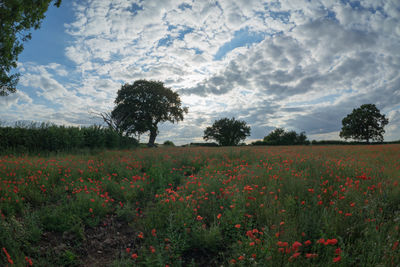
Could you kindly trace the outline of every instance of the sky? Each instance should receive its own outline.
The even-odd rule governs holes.
[[[244,120],[251,128],[251,135],[245,142],[261,139],[277,127],[300,132],[304,131],[310,140],[338,140],[343,118],[361,105],[372,103],[389,119],[384,138],[388,141],[400,140],[400,0],[282,0],[276,1],[242,0],[64,0],[59,8],[50,7],[40,29],[33,32],[18,60],[18,70],[21,74],[16,94],[0,98],[0,120],[4,123],[19,121],[53,122],[57,124],[83,126],[102,123],[93,113],[105,112],[113,110],[116,94],[123,84],[142,79],[163,81],[165,85],[180,94],[183,105],[190,109],[184,120],[178,124],[164,123],[159,125],[158,144],[168,139],[177,144],[201,142],[205,128],[212,125],[215,120],[226,117]],[[141,141],[146,142],[148,137],[143,136]]]

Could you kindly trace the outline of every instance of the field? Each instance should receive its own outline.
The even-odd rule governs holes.
[[[51,157],[33,156],[20,157],[4,156],[0,158],[0,266],[230,266],[304,266],[308,265],[329,266],[395,266],[400,263],[399,243],[400,239],[400,145],[376,145],[372,146],[318,146],[210,148],[174,148],[140,149],[125,151],[107,151],[96,154],[55,156]]]

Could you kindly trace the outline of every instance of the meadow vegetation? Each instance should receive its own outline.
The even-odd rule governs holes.
[[[400,198],[400,145],[376,145],[372,146],[292,146],[268,147],[254,146],[214,148],[210,147],[170,147],[116,151],[109,150],[93,155],[23,156],[1,156],[0,164],[0,266],[7,266],[247,266],[324,266],[395,266],[400,260],[399,246]]]
[[[69,152],[76,152],[85,150],[131,148],[138,145],[137,139],[121,135],[111,129],[95,125],[88,127],[61,126],[48,123],[32,123],[16,123],[13,127],[9,126],[0,126],[0,154],[3,155],[9,153],[38,153]]]

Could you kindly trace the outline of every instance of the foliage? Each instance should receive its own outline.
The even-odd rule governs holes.
[[[50,4],[54,0],[2,0],[0,4],[0,96],[5,96],[16,91],[15,87],[18,82],[19,77],[18,73],[10,74],[11,70],[17,67],[18,56],[23,50],[23,43],[31,38],[31,33],[29,33],[30,28],[36,29],[40,28],[41,23]],[[61,0],[55,0],[55,6],[59,7],[61,3]]]
[[[207,142],[201,143],[192,143],[194,142],[191,143],[187,146],[197,146],[212,147],[218,147],[218,144],[214,142],[209,143],[211,142],[209,142],[205,143]]]
[[[2,153],[13,152],[26,152],[63,151],[71,151],[85,148],[89,149],[106,148],[110,149],[115,148],[127,148],[137,146],[137,140],[130,138],[121,136],[112,130],[103,128],[99,126],[82,127],[60,126],[47,123],[36,123],[26,124],[16,123],[15,127],[0,127],[0,150]]]
[[[342,120],[342,129],[340,133],[340,137],[347,139],[351,138],[357,140],[365,140],[368,144],[370,140],[381,142],[383,141],[384,127],[390,122],[385,117],[385,115],[382,115],[377,107],[373,104],[365,104],[356,109],[355,109]]]
[[[246,139],[246,137],[250,135],[250,128],[245,121],[236,120],[235,118],[221,118],[223,119],[216,120],[211,127],[208,127],[205,129],[203,139],[207,141],[212,139],[218,141],[219,145],[226,146],[236,146],[242,141]]]
[[[128,151],[104,151],[100,154],[87,156],[71,155],[52,157],[35,156],[31,157],[0,157],[0,266],[8,266],[49,266],[234,266],[395,266],[400,260],[400,234],[398,222],[400,218],[399,153],[400,145],[375,145],[371,146],[262,147],[188,148],[139,149]]]
[[[175,146],[175,144],[171,141],[167,140],[162,144],[165,146]]]
[[[183,120],[183,115],[188,112],[188,107],[181,107],[181,101],[177,92],[173,92],[170,88],[165,87],[163,83],[156,81],[138,80],[131,84],[124,84],[118,92],[115,102],[116,105],[111,114],[112,118],[119,122],[120,129],[128,134],[142,134],[149,131],[150,135],[148,145],[153,147],[158,131],[158,123],[168,121],[173,123],[178,122]]]
[[[307,145],[311,142],[308,141],[306,136],[304,132],[302,132],[299,134],[294,131],[286,131],[282,128],[277,128],[271,132],[266,136],[264,138],[262,142],[256,142],[252,144],[255,145]]]

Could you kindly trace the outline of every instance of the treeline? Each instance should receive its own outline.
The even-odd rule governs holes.
[[[19,123],[12,127],[8,126],[0,126],[0,153],[17,152],[32,152],[55,151],[72,151],[82,149],[103,149],[101,148],[111,149],[130,148],[138,145],[137,140],[133,138],[122,136],[110,129],[99,126],[82,127],[62,126],[46,123],[37,124],[39,123],[23,124]]]
[[[272,146],[277,145],[309,145],[310,143],[311,142],[307,140],[307,137],[304,132],[298,133],[294,131],[286,131],[282,128],[277,128],[274,130],[266,136],[265,136],[263,140],[257,141],[252,143],[252,145],[268,145]]]
[[[310,143],[313,145],[370,145],[389,144],[400,144],[400,140],[396,141],[392,141],[374,142],[368,143],[360,141],[350,141],[332,140],[322,140],[318,141],[314,140]]]

